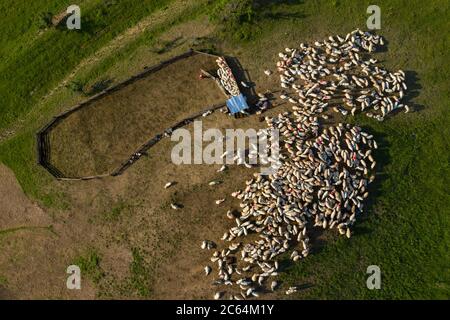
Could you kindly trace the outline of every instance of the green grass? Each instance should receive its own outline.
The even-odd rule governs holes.
[[[142,254],[139,248],[133,248],[132,251],[133,260],[130,265],[130,274],[131,272],[130,283],[131,287],[134,289],[139,297],[148,297],[151,292],[150,287],[151,279],[149,270],[145,262]]]
[[[148,47],[149,51],[154,46],[155,46],[159,36],[163,34],[170,28],[181,23],[192,20],[205,13],[206,8],[201,5],[197,5],[184,11],[179,15],[172,17],[172,19],[147,30],[137,37],[132,41],[104,59],[97,64],[86,73],[79,77],[78,81],[84,84],[90,83],[106,74],[115,66],[127,60],[132,59],[137,50],[143,47]]]
[[[210,19],[220,26],[219,28],[220,35],[230,39],[240,41],[245,40],[249,40],[257,34],[259,30],[256,23],[257,19],[261,19],[262,14],[261,7],[257,11],[256,1],[250,0],[221,0],[216,2],[209,12]]]
[[[2,57],[1,66],[5,65],[16,57],[21,51],[26,50],[32,41],[36,39],[40,29],[41,17],[44,13],[51,12],[55,14],[63,11],[70,5],[71,1],[56,1],[52,0],[32,1],[20,0],[14,2],[13,7],[9,1],[0,1],[0,9],[2,13],[2,32],[0,35],[0,54]],[[80,5],[86,3],[86,1],[79,1]]]
[[[121,199],[119,199],[112,207],[109,211],[103,213],[101,216],[102,219],[107,222],[116,222],[120,220],[133,206],[131,205],[127,202]]]
[[[82,16],[82,25],[81,30],[69,30],[65,28],[52,28],[48,30],[35,40],[24,47],[24,40],[21,39],[22,47],[17,48],[12,56],[0,65],[0,90],[2,96],[0,128],[4,128],[10,125],[13,121],[26,114],[38,100],[42,96],[53,87],[66,75],[84,58],[92,54],[113,38],[148,15],[165,7],[172,0],[146,0],[138,2],[130,0],[119,1],[111,0],[109,1],[96,1],[91,5],[80,5]],[[8,26],[13,26],[22,19],[18,12],[27,11],[29,23],[35,19],[39,19],[34,14],[34,8],[9,6],[5,9],[7,13],[11,10],[18,10],[15,21],[8,21]],[[9,31],[5,41],[12,37],[13,31]],[[66,7],[62,5],[58,6],[62,9]]]
[[[8,279],[5,277],[1,275],[0,276],[0,286],[6,286],[8,283]]]
[[[311,284],[309,288],[299,293],[296,298],[353,299],[406,299],[433,298],[448,299],[450,295],[450,253],[449,137],[449,79],[449,3],[445,1],[380,0],[377,4],[382,8],[382,34],[389,41],[388,52],[380,54],[382,62],[390,69],[401,69],[415,73],[409,89],[414,92],[411,105],[422,106],[418,112],[406,115],[400,113],[380,124],[362,117],[348,118],[349,122],[356,123],[375,134],[380,147],[376,155],[379,174],[373,187],[365,215],[357,225],[353,236],[350,240],[327,235],[325,244],[303,261],[294,265],[289,264],[281,279],[290,284]],[[164,7],[169,1],[148,1],[143,2],[117,1],[106,11],[104,1],[86,1],[81,3],[82,13],[92,23],[86,32],[72,32],[51,28],[38,37],[37,14],[48,11],[59,12],[66,6],[66,2],[46,1],[33,2],[21,1],[13,6],[0,3],[5,18],[0,23],[4,31],[0,36],[0,55],[5,57],[0,63],[0,90],[2,97],[0,104],[0,129],[18,124],[18,118],[28,123],[14,137],[0,144],[0,160],[12,169],[26,193],[47,206],[60,206],[65,197],[59,192],[52,179],[35,164],[34,133],[45,118],[49,119],[56,107],[48,104],[43,111],[45,115],[30,115],[40,98],[63,79],[80,61],[100,48],[116,35],[152,12]],[[330,34],[345,33],[358,27],[365,28],[367,1],[338,0],[334,1],[265,1],[248,23],[235,35],[237,25],[222,25],[213,43],[214,47],[225,48],[227,54],[234,54],[248,65],[264,65],[273,60],[275,51],[308,39],[320,39]],[[211,13],[224,2],[211,2],[147,31],[76,78],[83,84],[92,83],[111,73],[143,48],[150,49],[171,26]],[[142,297],[149,296],[149,271],[144,262],[144,253],[135,248],[130,266],[132,289]],[[366,289],[367,265],[379,265],[383,274],[381,290]],[[101,279],[100,258],[95,252],[78,259],[95,279]],[[59,102],[67,105],[78,97],[74,92],[61,95]],[[120,216],[121,208],[112,208],[112,216]]]
[[[74,260],[73,264],[78,266],[81,272],[81,276],[86,275],[94,284],[98,284],[105,276],[105,273],[100,266],[101,258],[96,249],[90,249],[82,255],[78,257]]]
[[[35,148],[35,127],[31,127],[18,134],[12,139],[5,142],[0,146],[0,161],[5,164],[13,170],[21,186],[26,193],[39,201],[47,207],[66,209],[68,206],[65,195],[56,189],[52,189],[51,184],[55,182],[49,175],[36,165],[35,159],[36,155]]]
[[[152,291],[151,292],[152,271],[150,267],[144,259],[145,253],[140,248],[134,247],[131,249],[132,259],[129,265],[129,274],[127,277],[118,279],[117,277],[112,274],[103,274],[97,283],[98,289],[97,297],[104,299],[117,299],[117,297],[127,298],[125,299],[134,298],[139,299],[151,297]]]

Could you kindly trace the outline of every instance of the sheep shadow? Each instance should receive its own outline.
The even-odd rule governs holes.
[[[275,7],[282,5],[290,6],[299,5],[303,5],[305,1],[303,0],[254,0],[255,6],[256,11],[261,8],[262,10],[266,9],[268,11],[263,12],[263,16],[268,18],[275,19],[299,19],[304,18],[307,16],[302,13],[295,13],[291,11],[287,12],[274,12],[274,10],[269,10]]]
[[[420,83],[420,79],[417,72],[412,70],[408,70],[406,71],[405,72],[405,83],[407,87],[406,94],[403,99],[403,103],[409,105],[413,111],[419,111],[424,110],[425,106],[414,103],[414,99],[420,95],[420,91],[422,87]]]
[[[384,37],[383,36],[383,40],[384,44],[382,45],[379,44],[377,48],[376,53],[384,53],[388,52],[389,44],[389,40]]]
[[[382,185],[385,175],[384,168],[390,164],[392,160],[389,151],[391,146],[387,139],[387,135],[383,133],[375,131],[372,127],[366,126],[361,126],[362,130],[373,135],[375,141],[377,142],[378,148],[373,150],[373,156],[377,163],[373,172],[375,172],[375,179],[368,187],[369,196],[364,203],[364,214],[358,214],[358,222],[353,227],[353,233],[356,237],[360,235],[369,234],[373,232],[365,223],[372,215],[375,211],[376,202],[382,192]]]
[[[151,51],[157,54],[163,54],[169,52],[174,49],[180,46],[186,42],[186,41],[182,39],[184,38],[180,36],[170,41],[166,41],[164,42],[160,45],[155,48],[152,48]]]
[[[114,81],[113,79],[101,79],[93,84],[90,88],[85,94],[87,96],[92,96],[101,92],[109,88]]]

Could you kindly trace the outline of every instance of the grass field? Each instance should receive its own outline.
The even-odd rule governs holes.
[[[123,80],[148,66],[180,53],[191,47],[213,51],[237,57],[261,91],[276,87],[276,82],[263,74],[264,68],[273,68],[278,52],[287,46],[296,46],[301,42],[319,40],[331,34],[344,34],[358,27],[364,30],[369,1],[259,1],[258,9],[232,13],[226,22],[218,12],[226,13],[226,1],[80,1],[85,28],[78,33],[56,28],[40,29],[40,14],[49,11],[55,14],[64,11],[68,1],[18,1],[12,6],[0,0],[0,9],[6,19],[1,19],[0,54],[3,58],[0,62],[0,161],[11,168],[25,193],[44,208],[49,220],[38,225],[53,225],[54,232],[30,229],[1,233],[0,246],[4,253],[0,261],[0,285],[8,296],[21,296],[31,278],[41,285],[27,291],[26,297],[61,297],[76,298],[57,286],[66,276],[57,272],[74,261],[81,261],[92,278],[85,297],[203,298],[208,296],[205,280],[197,275],[204,263],[197,247],[199,239],[221,235],[228,225],[222,211],[210,208],[211,201],[221,193],[237,189],[251,173],[239,168],[230,170],[221,189],[213,192],[203,185],[205,180],[214,178],[215,168],[190,168],[183,170],[166,164],[171,143],[163,142],[149,158],[139,163],[122,177],[82,184],[57,182],[35,164],[34,133],[54,115],[85,98],[75,87],[88,91],[92,85],[105,79]],[[292,297],[315,299],[448,299],[450,295],[450,266],[449,124],[449,1],[427,1],[379,0],[382,13],[382,35],[388,40],[388,51],[376,54],[381,63],[391,70],[403,69],[408,75],[408,102],[416,112],[408,114],[399,113],[382,123],[359,117],[344,120],[361,125],[376,136],[380,146],[376,155],[379,173],[366,210],[366,217],[356,225],[354,236],[349,241],[327,232],[316,239],[316,251],[303,262],[293,265],[285,262],[284,282],[309,287]],[[368,290],[365,283],[367,265],[379,265],[382,273],[382,290]],[[238,121],[214,115],[206,125],[236,127],[256,126],[258,121],[254,118]],[[156,194],[152,193],[170,178],[182,181],[174,194]],[[173,198],[188,205],[185,212],[172,216],[166,207]],[[28,270],[32,258],[47,264],[43,271]],[[36,221],[15,225],[1,226],[2,230],[36,226]],[[26,257],[30,248],[35,248],[34,256]],[[146,28],[132,28],[143,22]],[[179,286],[181,292],[168,291]]]

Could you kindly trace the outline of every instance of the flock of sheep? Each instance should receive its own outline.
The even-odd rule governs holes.
[[[220,82],[220,84],[229,95],[233,96],[237,96],[240,94],[240,90],[237,83],[235,79],[232,71],[223,57],[219,57],[216,61],[219,67],[217,71],[218,78]]]
[[[344,38],[339,36],[331,37],[322,42],[315,42],[314,47],[302,43],[299,49],[286,48],[284,53],[278,53],[281,60],[277,62],[277,68],[280,74],[281,85],[283,89],[292,90],[292,93],[283,93],[280,97],[293,104],[293,110],[309,110],[320,115],[329,108],[345,116],[350,112],[353,116],[358,112],[363,112],[367,116],[382,121],[387,114],[397,109],[404,108],[405,112],[409,112],[409,107],[401,102],[407,88],[405,81],[405,74],[402,70],[392,73],[377,65],[377,60],[365,57],[377,48],[384,45],[383,37],[355,29]]]
[[[205,240],[201,245],[201,249],[213,251],[210,261],[215,264],[217,277],[213,282],[217,287],[214,298],[222,298],[227,291],[229,299],[245,299],[259,296],[280,286],[275,277],[280,273],[278,260],[282,254],[296,261],[306,258],[312,249],[310,237],[314,228],[335,229],[341,234],[351,238],[351,228],[364,208],[364,201],[368,196],[368,186],[375,178],[374,172],[376,163],[371,152],[378,147],[372,136],[358,127],[342,123],[325,127],[321,119],[328,118],[326,111],[330,109],[343,114],[361,112],[380,121],[390,112],[399,108],[409,109],[400,102],[406,89],[404,72],[400,71],[392,73],[376,65],[376,60],[367,58],[368,54],[383,45],[383,39],[379,36],[356,30],[343,37],[336,36],[310,46],[302,43],[299,49],[287,49],[278,55],[281,59],[277,64],[283,91],[280,97],[292,103],[292,110],[272,118],[266,117],[267,133],[273,128],[279,130],[281,151],[280,167],[274,174],[265,176],[256,172],[243,189],[233,192],[232,196],[240,200],[241,211],[227,211],[227,217],[235,221],[235,225],[226,232],[221,239],[226,243],[221,251],[213,241]],[[209,265],[204,268],[207,277],[213,272],[213,268]],[[285,293],[291,294],[297,291],[297,287],[289,287]],[[266,70],[268,77],[273,73]]]

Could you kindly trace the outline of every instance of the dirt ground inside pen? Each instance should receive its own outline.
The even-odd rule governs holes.
[[[66,176],[75,177],[98,175],[110,173],[131,156],[133,152],[145,142],[182,120],[210,106],[225,102],[226,97],[212,79],[199,79],[201,69],[212,71],[217,70],[216,57],[198,54],[175,62],[132,83],[119,90],[107,95],[72,114],[56,126],[50,133],[50,162]]]

